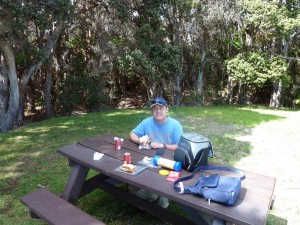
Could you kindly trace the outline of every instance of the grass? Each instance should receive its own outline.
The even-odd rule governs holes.
[[[58,194],[62,192],[70,171],[66,158],[56,153],[56,148],[90,137],[106,133],[112,133],[117,136],[128,137],[129,132],[142,120],[152,114],[147,110],[110,110],[102,112],[70,117],[57,117],[28,125],[7,133],[0,134],[0,224],[12,225],[23,224],[45,224],[39,220],[29,218],[27,208],[20,203],[19,198],[43,186]],[[215,156],[211,161],[232,166],[241,159],[251,153],[251,144],[235,140],[236,136],[249,133],[253,127],[263,122],[282,118],[278,116],[263,114],[237,107],[225,107],[181,107],[171,109],[169,114],[181,122],[185,132],[197,132],[209,138],[213,144]],[[98,190],[81,199],[78,205],[86,211],[108,224],[164,224],[163,222],[146,213],[134,208],[104,192]],[[267,224],[286,224],[279,218],[270,215]],[[92,175],[95,171],[89,171]],[[176,210],[176,206],[170,205]]]

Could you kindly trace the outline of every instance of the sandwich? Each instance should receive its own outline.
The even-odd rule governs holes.
[[[132,164],[124,164],[119,168],[125,172],[132,173],[136,172],[136,166]]]

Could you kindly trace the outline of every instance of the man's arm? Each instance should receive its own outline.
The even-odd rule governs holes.
[[[176,144],[166,144],[154,141],[151,141],[150,146],[150,147],[155,149],[160,148],[164,148],[164,147],[168,150],[176,151],[174,150],[176,150],[178,145]]]
[[[145,137],[148,142],[149,138],[148,135],[142,136],[144,137],[139,137],[134,133],[131,132],[130,135],[130,140],[135,143],[138,144],[142,144],[144,138],[145,140]],[[150,147],[153,148],[162,148],[164,147],[163,143],[158,143],[160,142],[152,141],[154,142],[150,142]],[[166,149],[175,151],[176,150],[178,145],[176,144],[166,144]]]
[[[166,149],[174,151],[176,150],[178,145],[176,144],[166,144]]]
[[[130,134],[130,140],[134,142],[134,143],[141,144],[145,145],[149,143],[150,140],[148,135],[145,135],[141,137],[138,137],[138,135],[132,132]]]
[[[140,144],[139,139],[139,138],[136,134],[131,132],[130,135],[130,140],[135,143],[138,144]]]

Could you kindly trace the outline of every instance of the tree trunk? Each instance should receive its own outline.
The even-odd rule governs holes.
[[[175,105],[178,106],[180,105],[181,97],[182,99],[182,94],[180,86],[181,74],[180,76],[179,70],[175,75]],[[180,45],[179,36],[179,21],[175,23],[175,43],[178,47]],[[180,66],[180,56],[177,56],[177,62]]]
[[[238,88],[237,99],[237,103],[240,104],[241,104],[242,100],[242,93],[241,95],[242,88],[242,84],[240,80],[238,83]]]
[[[13,51],[6,39],[0,39],[0,44],[3,54],[3,58],[0,56],[3,59],[0,59],[3,63],[3,68],[1,69],[0,80],[0,132],[6,132],[13,129],[14,125],[17,121],[17,116],[19,101],[19,94],[18,81],[15,64],[15,60],[14,56]]]
[[[120,84],[119,86],[121,90],[122,95],[125,99],[127,96],[127,91],[126,76],[122,73],[120,73],[118,77],[119,79]]]
[[[49,118],[53,117],[54,113],[53,114],[52,98],[51,94],[52,82],[52,76],[51,72],[47,70],[46,73],[45,90],[45,96],[44,100],[46,109],[47,118]]]
[[[239,82],[239,86],[238,103],[242,105],[246,105],[247,101],[247,84],[242,84],[244,83]]]
[[[273,85],[273,92],[271,96],[270,103],[269,107],[279,107],[280,105],[281,96],[282,86],[282,82],[275,82]]]
[[[203,104],[203,90],[204,84],[203,77],[204,71],[204,67],[206,59],[206,51],[203,45],[201,45],[200,55],[201,57],[200,62],[198,75],[197,80],[197,92],[199,95],[201,99],[200,105],[201,104]]]
[[[242,103],[243,105],[247,105],[248,101],[248,97],[247,92],[248,86],[246,82],[244,85],[243,83],[243,91],[242,89],[243,93],[243,97],[242,95],[243,98],[242,101],[243,99]]]
[[[42,64],[42,62],[39,62],[38,64],[32,65],[27,69],[24,72],[19,84],[19,89],[20,93],[19,98],[19,105],[18,112],[17,117],[18,115],[18,121],[22,121],[24,116],[24,101],[26,89],[26,86],[30,78],[33,73],[37,72],[37,71],[40,67]]]
[[[176,79],[175,94],[176,94],[175,97],[176,95],[175,101],[175,105],[178,106],[180,105],[180,102],[182,98],[182,92],[180,86],[180,81],[181,79],[179,74],[176,75]]]
[[[64,27],[64,25],[65,21],[59,21],[52,33],[47,43],[42,51],[45,52],[44,56],[40,61],[33,65],[30,65],[24,72],[22,77],[20,81],[20,92],[19,105],[18,118],[20,121],[23,119],[24,109],[24,105],[23,107],[24,102],[24,98],[26,89],[26,86],[31,76],[38,71],[43,64],[46,59],[50,56],[51,52],[51,51],[56,43]]]
[[[28,84],[26,92],[27,106],[27,110],[32,113],[35,113],[36,112],[35,97],[35,86],[33,81],[31,80],[29,80],[29,86]]]
[[[282,86],[282,82],[280,81],[275,81],[273,84],[273,92],[271,95],[269,107],[280,107],[281,105],[281,100]],[[273,55],[279,54],[283,54],[285,58],[286,57],[288,56],[289,43],[285,38],[283,41],[280,39],[276,39],[274,40],[275,44],[274,46],[276,46],[273,51],[274,51]],[[282,42],[283,44],[283,49],[282,46]]]
[[[227,96],[228,102],[230,105],[233,104],[233,87],[232,78],[229,74],[228,79],[227,86],[228,92]]]

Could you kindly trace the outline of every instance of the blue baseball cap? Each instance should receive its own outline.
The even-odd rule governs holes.
[[[167,107],[167,103],[165,99],[162,97],[157,97],[152,100],[152,105],[150,107],[151,109],[154,105],[158,105]]]

